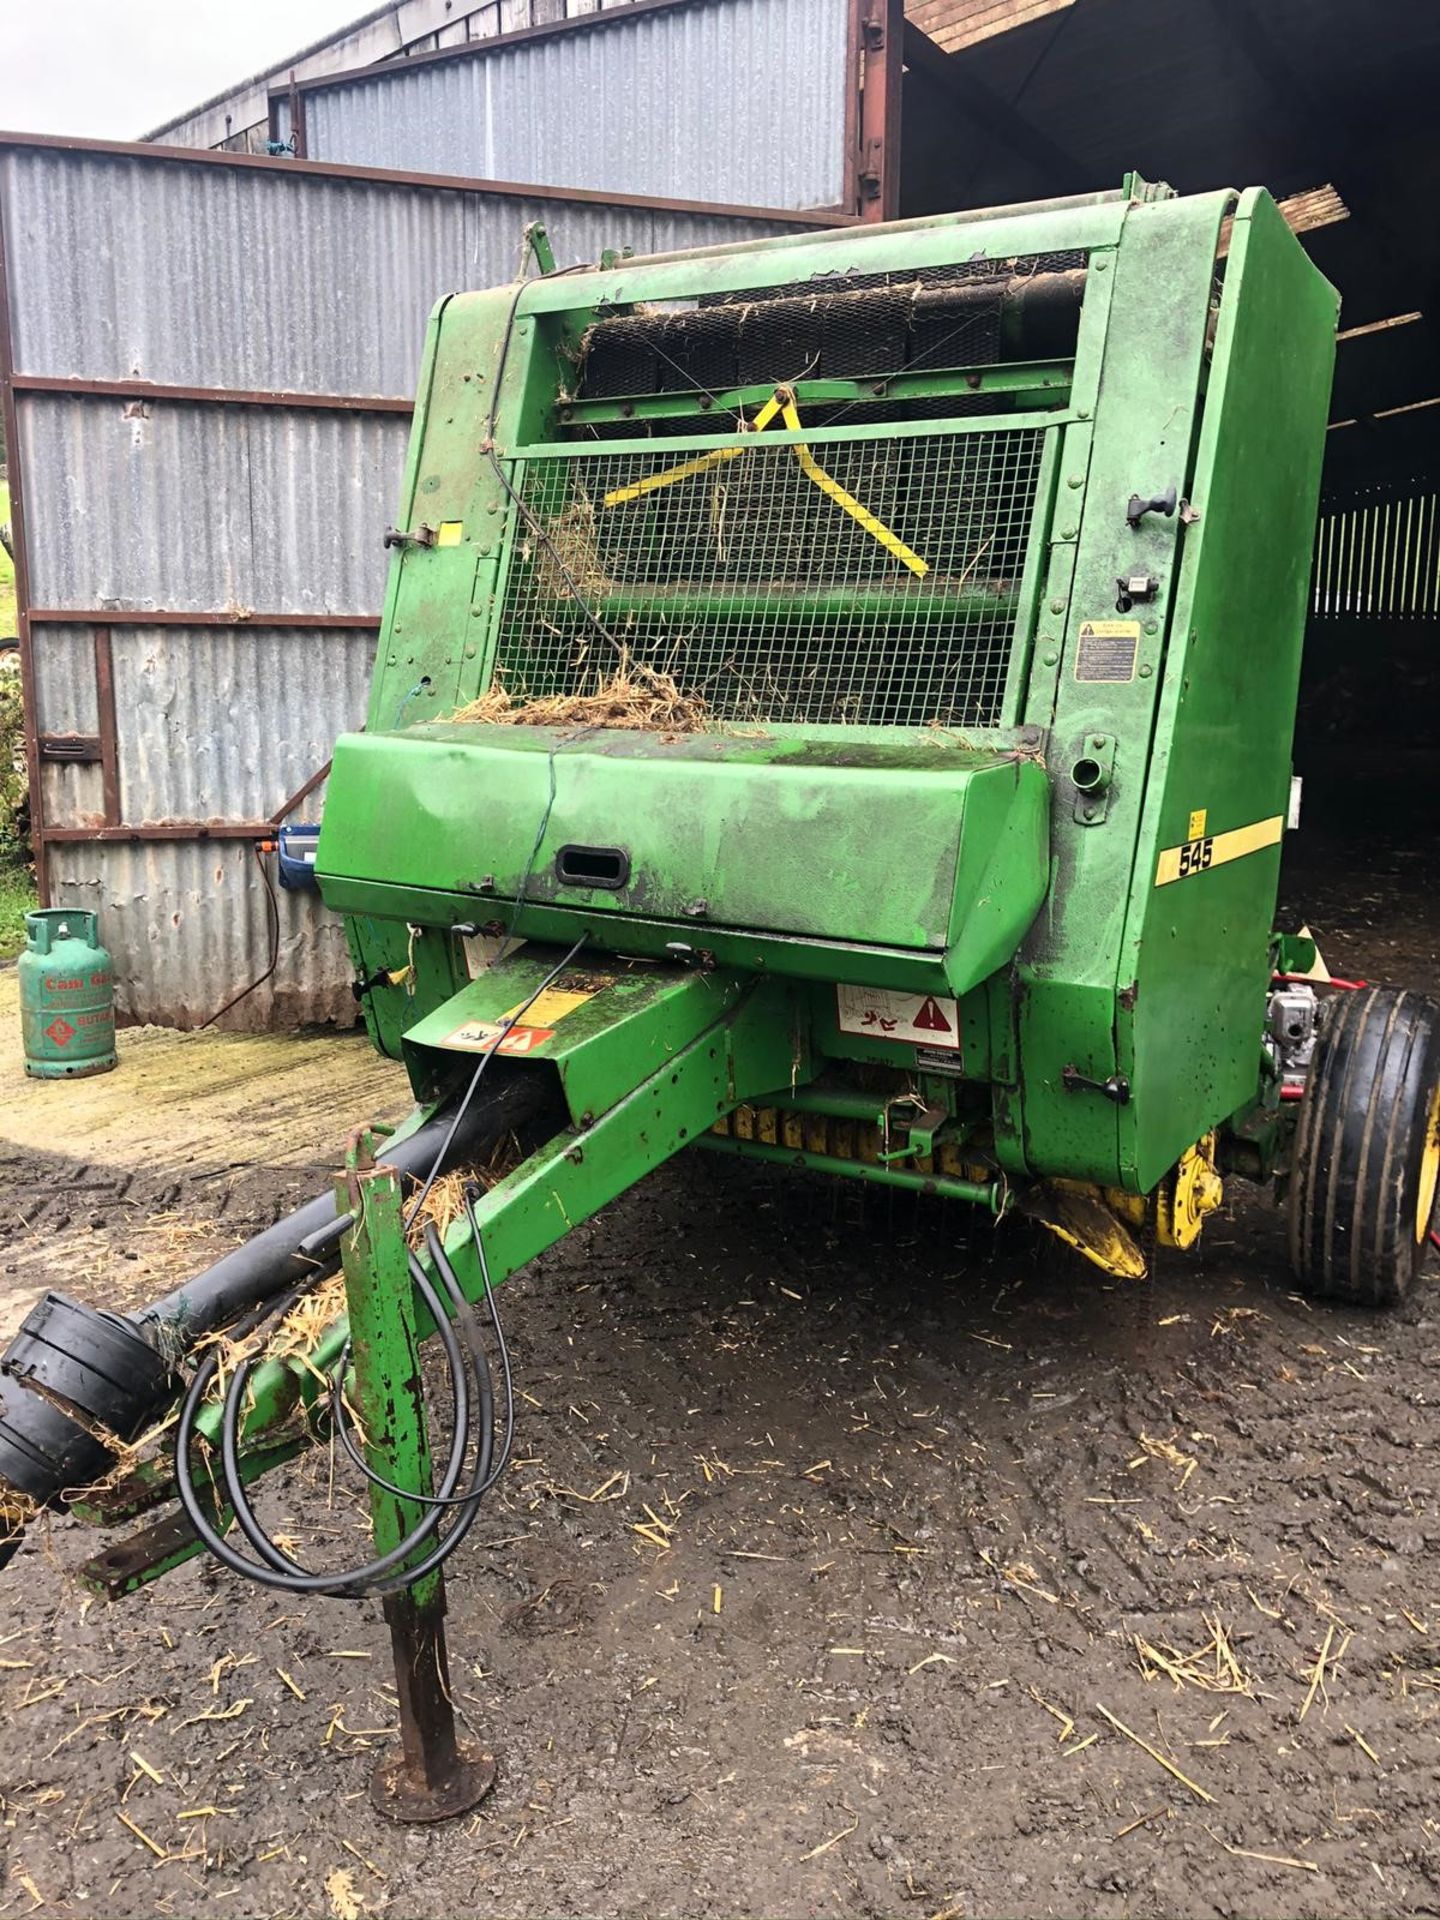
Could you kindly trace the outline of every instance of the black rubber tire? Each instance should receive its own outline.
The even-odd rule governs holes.
[[[1393,1308],[1404,1302],[1426,1257],[1430,1219],[1418,1220],[1428,1141],[1433,1138],[1440,1085],[1440,1004],[1408,990],[1368,989],[1337,993],[1318,1043],[1298,1120],[1288,1200],[1289,1255],[1299,1289],[1312,1297],[1372,1308]]]

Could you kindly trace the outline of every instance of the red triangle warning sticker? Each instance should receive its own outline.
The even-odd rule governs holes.
[[[914,1028],[927,1031],[948,1033],[954,1030],[934,996],[926,998],[912,1022]]]

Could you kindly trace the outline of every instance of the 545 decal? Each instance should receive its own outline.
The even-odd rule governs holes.
[[[1277,815],[1242,827],[1212,834],[1193,835],[1183,843],[1162,850],[1158,857],[1155,884],[1161,886],[1192,877],[1227,863],[1278,845],[1284,830],[1284,815]],[[1192,818],[1191,825],[1204,824],[1202,815]]]
[[[1214,835],[1207,835],[1186,843],[1179,848],[1178,878],[1184,878],[1207,869],[1213,864],[1215,851]]]

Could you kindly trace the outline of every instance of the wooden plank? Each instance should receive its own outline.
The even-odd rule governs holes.
[[[1010,31],[1072,5],[1075,0],[909,0],[906,10],[908,18],[947,51],[953,51],[976,44],[995,35]]]

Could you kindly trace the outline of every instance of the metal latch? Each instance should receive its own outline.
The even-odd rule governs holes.
[[[392,526],[386,528],[383,538],[383,544],[386,549],[413,546],[424,548],[434,547],[437,540],[437,528],[423,522],[420,527],[413,531],[402,530]]]
[[[864,198],[875,199],[881,195],[883,181],[884,143],[880,138],[870,138],[865,142],[859,175],[859,182]]]
[[[950,1118],[949,1109],[943,1106],[927,1106],[908,1120],[900,1121],[907,1131],[904,1146],[880,1153],[878,1157],[882,1165],[914,1158],[923,1159],[933,1155],[937,1130]]]
[[[1156,513],[1168,518],[1174,515],[1177,504],[1177,487],[1173,483],[1160,493],[1147,498],[1135,493],[1130,496],[1126,514],[1127,523],[1132,530],[1138,530],[1144,515]]]
[[[1066,1092],[1095,1091],[1118,1105],[1128,1105],[1131,1092],[1130,1084],[1126,1076],[1115,1072],[1102,1082],[1083,1074],[1072,1064],[1068,1064],[1062,1069],[1061,1082]]]
[[[1147,571],[1140,571],[1117,577],[1118,595],[1116,605],[1117,611],[1124,613],[1130,611],[1135,604],[1153,601],[1159,589],[1159,580]]]

